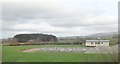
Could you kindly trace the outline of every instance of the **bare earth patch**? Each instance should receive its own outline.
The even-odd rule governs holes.
[[[40,50],[36,48],[34,49],[30,49],[22,51],[23,52],[34,52]]]

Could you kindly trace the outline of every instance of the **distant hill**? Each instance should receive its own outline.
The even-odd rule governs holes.
[[[60,38],[65,39],[71,39],[82,38],[86,38],[86,36],[68,36],[64,37],[57,37],[58,39],[62,39]]]
[[[93,38],[97,38],[101,37],[105,38],[110,37],[117,37],[118,36],[118,32],[108,32],[104,33],[96,33],[91,35],[83,36],[72,36],[62,37],[58,37],[58,39],[63,38],[69,38],[67,39],[73,38],[71,39],[78,38],[87,38],[85,37]]]
[[[90,35],[88,36],[91,37],[97,37],[95,38],[104,37],[104,38],[111,37],[117,37],[118,36],[118,32],[108,32],[106,33],[98,33]]]

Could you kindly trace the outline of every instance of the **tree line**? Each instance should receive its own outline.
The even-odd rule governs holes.
[[[53,42],[57,42],[57,37],[53,35],[45,34],[17,34],[19,35],[15,35],[13,38],[17,40],[19,42],[27,42],[31,40],[36,41],[45,42],[49,42],[49,41]]]

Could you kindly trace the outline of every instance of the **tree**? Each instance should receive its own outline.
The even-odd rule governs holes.
[[[48,41],[56,42],[57,41],[57,37],[53,35],[43,34],[20,34],[16,35],[12,38],[14,38],[19,42],[28,42],[30,40],[34,40],[42,42],[50,42]]]

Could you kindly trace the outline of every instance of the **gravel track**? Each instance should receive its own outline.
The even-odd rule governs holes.
[[[44,48],[46,47],[40,48],[35,48],[22,51],[23,52],[30,52],[43,51],[56,52],[76,52],[89,53],[118,53],[118,46],[111,46],[113,47],[107,46],[99,46],[95,47],[54,47]]]

